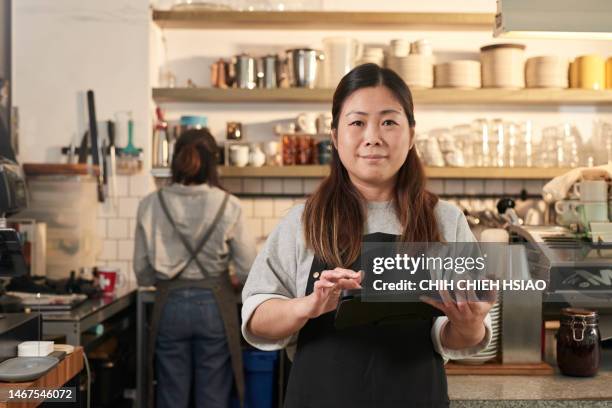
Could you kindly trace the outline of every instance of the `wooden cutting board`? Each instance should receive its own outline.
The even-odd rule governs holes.
[[[554,368],[550,365],[544,362],[537,364],[503,364],[495,362],[487,363],[476,365],[461,364],[450,362],[445,365],[447,375],[528,375],[532,376],[549,375],[553,375],[555,372]]]

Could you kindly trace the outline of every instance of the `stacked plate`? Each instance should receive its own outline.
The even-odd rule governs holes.
[[[490,344],[482,351],[472,356],[460,359],[452,360],[458,363],[463,364],[478,365],[494,359],[497,357],[500,343],[501,323],[501,312],[500,301],[499,299],[492,308],[489,313],[491,317],[492,331],[492,336]]]
[[[525,77],[527,88],[568,88],[568,69],[569,63],[566,58],[555,56],[540,56],[527,59],[525,67]]]
[[[480,57],[482,66],[482,86],[486,88],[523,88],[525,84],[524,58],[525,46],[520,44],[492,44],[481,48],[481,53]]]
[[[435,67],[435,87],[456,88],[481,88],[481,65],[479,61],[465,60],[458,60],[445,63],[437,64]]]
[[[433,88],[434,77],[433,72],[433,57],[429,55],[411,54],[404,57],[399,57],[389,56],[386,62],[387,63],[387,67],[395,71],[406,83],[411,89],[416,89]]]

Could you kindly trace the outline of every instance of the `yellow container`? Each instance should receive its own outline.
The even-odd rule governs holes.
[[[576,58],[575,62],[578,79],[578,87],[585,89],[592,89],[597,90],[604,89],[606,85],[606,63],[603,57],[599,55],[584,55]]]
[[[609,57],[606,63],[606,88],[608,89],[612,89],[612,57]]]

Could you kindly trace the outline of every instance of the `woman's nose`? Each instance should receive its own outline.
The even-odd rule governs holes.
[[[366,128],[364,136],[364,140],[368,145],[375,144],[380,144],[382,141],[380,135],[380,131],[378,127],[374,125],[370,125],[366,127]]]

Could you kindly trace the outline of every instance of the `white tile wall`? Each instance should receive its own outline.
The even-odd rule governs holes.
[[[302,194],[304,193],[303,186],[303,180],[301,179],[284,179],[283,182],[283,189],[284,193],[289,194]]]
[[[283,195],[300,195],[313,190],[319,185],[320,179],[232,179],[222,180],[224,186],[233,193],[269,194],[278,196],[268,197],[242,197],[241,202],[247,227],[255,238],[266,237],[294,205],[306,201],[301,197],[283,197]],[[136,223],[135,216],[139,200],[153,189],[153,183],[149,183],[150,177],[139,176],[132,179],[127,177],[119,178],[118,185],[128,186],[118,188],[119,196],[118,209],[113,209],[109,203],[101,205],[97,222],[98,233],[102,241],[99,263],[121,268],[131,274],[131,262],[133,254],[133,240]],[[504,194],[517,195],[523,187],[531,194],[539,194],[546,180],[532,180],[528,181],[516,180],[451,180],[429,179],[427,188],[437,194],[453,195]]]
[[[271,178],[269,179],[264,179],[263,182],[263,193],[268,194],[281,194],[283,191],[283,180],[280,178]]]
[[[292,199],[279,198],[273,200],[274,204],[274,216],[277,217],[281,217],[285,216],[290,209],[295,205],[295,201]]]
[[[136,216],[138,205],[140,200],[155,189],[154,179],[144,172],[140,174],[131,176],[117,176],[117,200],[108,200],[98,206],[97,234],[101,241],[101,249],[97,259],[100,264],[119,268],[128,279],[133,282],[132,262],[134,242],[134,233],[136,225]],[[115,201],[117,206],[112,205]]]
[[[504,193],[504,185],[503,180],[485,180],[485,190],[486,190],[488,194],[500,194]]]
[[[118,255],[117,259],[124,261],[131,261],[133,256],[134,246],[134,240],[118,240]]]
[[[443,194],[444,192],[444,182],[443,180],[435,179],[431,179],[427,181],[427,189],[433,193],[436,194]]]
[[[314,192],[319,185],[321,181],[320,179],[316,179],[308,178],[303,181],[304,194],[310,194]]]
[[[242,187],[243,193],[254,194],[260,194],[263,192],[262,179],[249,178],[243,180]]]
[[[253,200],[254,206],[254,210],[253,215],[259,218],[270,217],[274,217],[274,213],[273,200],[271,199],[263,198],[259,199],[260,198]]]
[[[100,260],[115,260],[117,257],[117,241],[113,240],[103,240],[101,246],[102,248],[99,257]]]
[[[108,229],[107,234],[108,238],[113,239],[119,239],[128,238],[128,234],[129,220],[127,219],[109,219],[107,223],[107,227]]]
[[[242,190],[243,180],[239,178],[226,178],[228,179],[223,179],[221,182],[224,188],[233,193],[242,193]]]
[[[119,216],[123,218],[134,218],[136,217],[139,200],[138,198],[130,197],[124,198],[119,198]]]

